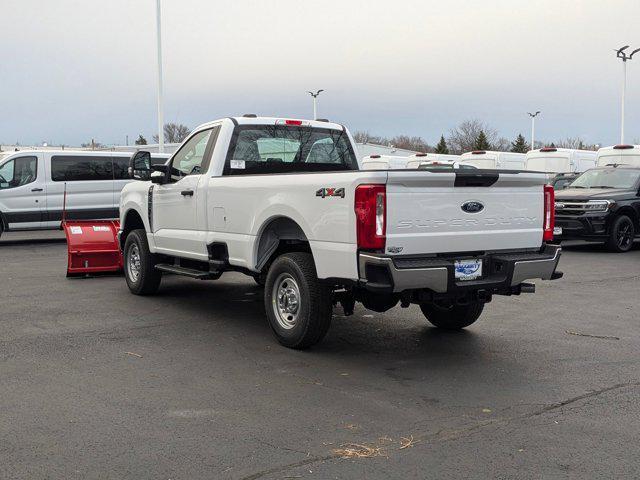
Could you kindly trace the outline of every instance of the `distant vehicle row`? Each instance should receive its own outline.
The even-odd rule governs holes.
[[[409,156],[375,155],[364,157],[362,161],[363,169],[369,170],[388,169],[420,169],[446,166],[450,168],[465,168],[536,171],[563,175],[581,173],[597,166],[620,165],[640,166],[640,146],[628,145],[617,145],[602,148],[597,151],[591,151],[575,149],[548,147],[530,151],[525,154],[517,153],[479,150],[465,153],[461,155],[450,155],[431,153],[421,153]]]

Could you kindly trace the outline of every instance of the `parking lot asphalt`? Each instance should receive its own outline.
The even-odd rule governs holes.
[[[612,254],[595,245],[566,246],[560,265],[566,276],[557,282],[538,282],[538,293],[509,298],[496,297],[476,324],[462,332],[441,332],[429,326],[416,306],[380,314],[357,308],[354,316],[344,317],[338,309],[326,340],[311,351],[292,351],[276,344],[264,316],[260,288],[241,274],[226,274],[215,283],[165,276],[159,295],[145,298],[130,295],[122,276],[66,280],[66,246],[60,232],[41,234],[7,234],[0,239],[0,478],[227,479],[266,479],[581,478],[637,478],[640,474],[638,437],[640,430],[640,247],[627,254]]]

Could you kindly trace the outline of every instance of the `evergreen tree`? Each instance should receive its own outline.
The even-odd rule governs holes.
[[[524,136],[523,138],[522,134],[518,134],[517,138],[516,139],[512,144],[511,152],[520,153],[525,153],[529,150],[529,146],[526,142]]]
[[[435,149],[435,153],[440,154],[449,154],[449,150],[446,143],[445,139],[443,135],[441,135],[441,138],[437,145]]]
[[[477,137],[473,146],[474,151],[475,150],[490,150],[491,148],[486,135],[483,130],[480,130],[480,131]]]
[[[145,137],[142,137],[144,136],[140,134],[137,140],[135,140],[135,145],[147,145],[147,141]]]

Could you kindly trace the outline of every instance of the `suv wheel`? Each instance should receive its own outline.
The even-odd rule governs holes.
[[[424,304],[420,305],[422,312],[430,323],[439,328],[450,330],[460,330],[474,323],[480,316],[484,307],[484,303],[478,302],[473,302],[466,305],[455,305],[448,308],[442,307],[432,303]]]
[[[126,282],[131,292],[137,295],[147,295],[155,293],[158,289],[160,284],[162,275],[161,272],[155,269],[155,256],[149,250],[145,230],[141,229],[130,231],[126,238],[124,252],[124,267]]]
[[[635,231],[635,226],[631,218],[626,215],[620,215],[615,218],[611,226],[609,238],[606,245],[609,250],[620,253],[627,252],[632,248],[636,232]]]
[[[267,275],[264,291],[264,305],[270,325],[279,342],[283,345],[290,348],[301,349],[307,348],[321,341],[327,332],[331,322],[333,308],[330,288],[318,280],[314,262],[311,253],[294,252],[281,255],[272,263]]]

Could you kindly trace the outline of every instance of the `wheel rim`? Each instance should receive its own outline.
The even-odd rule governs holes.
[[[301,302],[300,290],[296,281],[289,273],[283,273],[278,277],[274,283],[272,291],[272,304],[275,317],[280,327],[288,330],[294,328],[297,323],[300,310],[300,300]]]
[[[626,220],[620,224],[617,230],[616,235],[617,243],[619,248],[624,249],[629,247],[633,241],[634,232],[633,231],[633,226],[631,222]]]
[[[130,247],[127,253],[127,272],[129,277],[133,282],[137,282],[140,276],[141,266],[141,262],[139,250],[138,246],[134,242]]]

